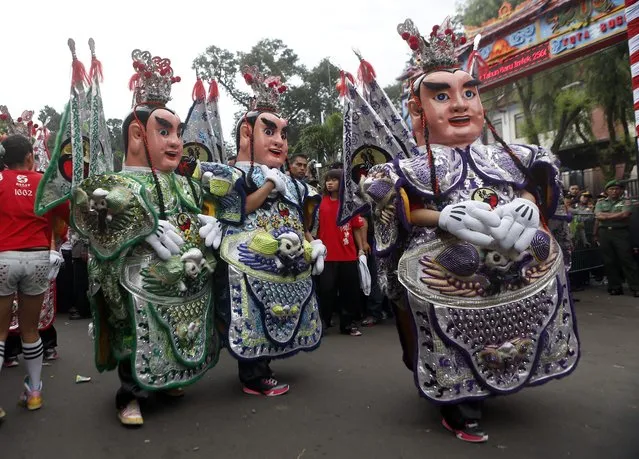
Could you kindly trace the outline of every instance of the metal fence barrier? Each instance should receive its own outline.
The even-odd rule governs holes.
[[[572,263],[570,272],[578,272],[603,267],[603,260],[601,254],[600,249],[593,239],[593,233],[595,222],[594,212],[577,210],[572,210],[573,219],[569,226],[573,244]]]

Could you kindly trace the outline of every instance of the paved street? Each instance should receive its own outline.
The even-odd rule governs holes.
[[[24,367],[3,369],[0,378],[0,403],[9,413],[0,430],[0,450],[2,459],[49,457],[94,459],[111,458],[267,458],[271,459],[354,458],[580,458],[639,458],[639,413],[637,341],[639,326],[639,298],[608,296],[602,287],[577,293],[577,306],[583,353],[578,369],[569,378],[487,402],[484,425],[491,438],[486,445],[462,444],[441,427],[437,410],[418,397],[411,375],[401,363],[399,345],[393,323],[365,330],[362,338],[340,336],[332,329],[316,352],[272,364],[279,378],[293,384],[288,395],[270,399],[245,396],[240,390],[234,361],[224,352],[218,365],[180,400],[156,400],[145,411],[145,425],[136,431],[122,428],[116,418],[113,398],[118,385],[115,373],[98,374],[92,363],[92,346],[87,335],[87,321],[68,322],[63,314],[57,321],[61,359],[44,368],[44,408],[31,414],[15,406]],[[92,377],[91,383],[75,384],[75,374]]]

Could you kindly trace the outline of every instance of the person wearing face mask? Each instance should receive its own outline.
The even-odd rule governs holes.
[[[215,242],[206,243],[200,232],[205,225],[214,240],[215,219],[201,214],[202,194],[199,185],[186,177],[175,174],[183,153],[182,131],[183,124],[177,114],[167,107],[172,84],[179,82],[168,60],[153,56],[147,51],[134,50],[132,54],[134,73],[130,85],[134,93],[134,105],[123,122],[125,157],[122,172],[91,174],[79,183],[72,196],[73,223],[78,236],[89,241],[89,294],[94,321],[95,363],[99,371],[117,370],[120,383],[115,399],[118,418],[124,426],[141,426],[143,422],[140,404],[153,392],[171,396],[183,396],[182,388],[198,380],[218,361],[219,341],[213,324],[214,310],[211,273],[215,266],[215,258],[208,249]]]
[[[196,176],[201,175],[202,184],[212,200],[216,216],[223,225],[223,236],[220,248],[220,262],[216,271],[216,293],[222,328],[226,331],[226,346],[238,362],[239,377],[244,393],[252,395],[279,396],[289,391],[289,385],[275,379],[270,366],[271,359],[288,357],[300,351],[311,351],[319,345],[322,332],[322,326],[311,276],[322,272],[326,249],[320,240],[313,239],[312,234],[317,224],[316,216],[319,197],[307,184],[282,172],[288,153],[288,121],[279,114],[277,103],[280,95],[287,89],[278,77],[267,77],[259,73],[255,67],[245,69],[244,78],[255,93],[250,110],[241,117],[236,126],[237,161],[233,167],[215,163],[200,163]]]
[[[394,305],[405,365],[412,371],[421,394],[441,408],[443,426],[464,442],[484,442],[489,438],[481,427],[482,401],[492,395],[513,393],[525,387],[567,375],[575,368],[579,353],[572,303],[566,280],[567,271],[560,246],[546,226],[555,215],[562,196],[557,161],[545,148],[528,145],[506,145],[488,122],[497,144],[485,146],[477,142],[486,121],[478,90],[481,84],[472,62],[478,54],[475,48],[468,72],[459,67],[455,50],[466,43],[449,25],[435,26],[429,38],[424,38],[409,18],[397,30],[412,50],[421,69],[411,78],[408,108],[413,129],[413,138],[378,85],[368,86],[361,97],[345,79],[347,103],[345,110],[345,178],[362,161],[372,163],[360,189],[344,185],[344,220],[365,209],[364,197],[372,207],[376,253],[381,284]],[[382,164],[377,157],[396,160]],[[368,125],[376,128],[358,133]]]

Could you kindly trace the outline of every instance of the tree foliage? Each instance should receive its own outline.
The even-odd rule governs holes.
[[[123,135],[122,130],[123,120],[119,119],[115,119],[111,118],[106,121],[108,131],[111,145],[113,152],[120,152],[124,153],[124,146]]]
[[[455,19],[457,23],[467,26],[477,27],[489,20],[497,17],[499,11],[505,0],[464,0],[457,4],[457,14]],[[509,0],[510,5],[514,8],[527,0]]]
[[[47,123],[47,129],[49,129],[50,133],[47,144],[48,149],[52,154],[55,144],[57,133],[59,131],[62,118],[62,114],[58,112],[53,108],[45,104],[45,107],[39,111],[38,119],[42,124]]]
[[[303,153],[314,159],[324,164],[330,164],[336,162],[341,158],[343,133],[343,120],[341,112],[335,112],[328,116],[322,124],[312,124],[304,127],[300,134],[300,138],[293,148],[293,153]]]
[[[245,110],[249,107],[252,94],[240,76],[245,66],[257,65],[261,72],[268,75],[280,76],[289,88],[282,96],[280,103],[282,113],[292,125],[302,126],[309,123],[320,123],[322,117],[339,110],[339,106],[334,87],[339,70],[325,58],[310,70],[300,62],[297,54],[278,39],[263,39],[253,46],[249,52],[232,51],[214,46],[208,47],[205,52],[195,59],[193,65],[205,78],[215,78],[233,100]]]

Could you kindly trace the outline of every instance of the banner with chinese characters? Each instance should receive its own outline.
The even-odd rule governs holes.
[[[498,86],[509,81],[577,57],[625,39],[627,28],[624,7],[624,0],[585,0],[570,2],[562,6],[544,12],[545,2],[530,0],[512,10],[507,2],[500,8],[500,17],[490,21],[480,28],[466,30],[470,36],[481,33],[483,37],[478,51],[487,66],[480,75],[485,89]],[[465,69],[471,49],[466,45],[460,58]]]

